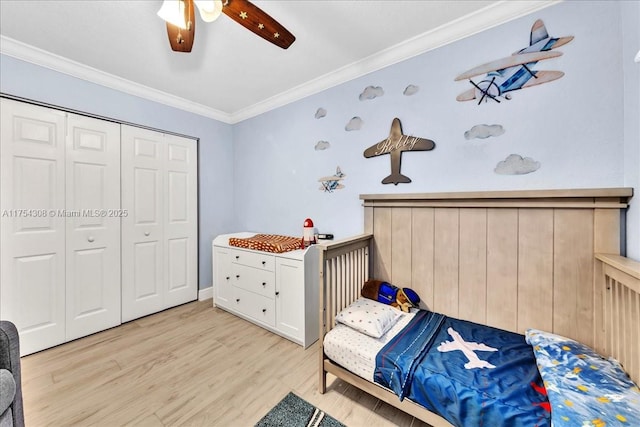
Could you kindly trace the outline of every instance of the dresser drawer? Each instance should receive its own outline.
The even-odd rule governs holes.
[[[239,264],[261,269],[270,271],[274,271],[275,266],[274,255],[262,253],[231,249],[231,259],[234,264]]]
[[[231,282],[234,286],[253,292],[271,299],[274,299],[275,293],[275,273],[271,271],[256,268],[238,264],[234,264],[232,268],[233,272]]]
[[[235,299],[232,304],[233,309],[260,322],[272,327],[275,326],[275,305],[274,300],[265,297],[243,289],[237,288],[235,291]]]

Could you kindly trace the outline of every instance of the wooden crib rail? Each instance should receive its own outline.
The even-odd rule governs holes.
[[[369,269],[369,252],[373,236],[369,233],[338,241],[319,245],[320,267],[320,340],[327,331],[333,328],[336,314],[352,302],[358,298],[363,283],[368,279]]]
[[[636,383],[640,383],[640,262],[635,261],[618,255],[604,254],[596,254],[594,299],[596,320],[594,339],[598,352],[603,355],[612,357],[618,360]]]
[[[364,234],[342,240],[318,245],[319,251],[319,266],[320,274],[319,281],[320,285],[319,294],[320,305],[319,310],[319,323],[320,329],[319,333],[320,349],[319,390],[321,394],[326,390],[326,380],[325,357],[322,343],[326,333],[334,327],[337,313],[359,297],[362,285],[369,277],[370,260],[369,255],[373,237],[373,234]]]

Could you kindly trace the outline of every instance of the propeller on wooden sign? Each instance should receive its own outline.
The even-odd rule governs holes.
[[[295,36],[268,14],[247,0],[217,0],[164,0],[162,7],[157,14],[166,21],[167,32],[172,50],[179,52],[190,52],[194,43],[195,31],[195,9],[198,9],[202,18],[206,22],[213,22],[222,12],[244,27],[266,40],[281,48],[286,49],[295,41]]]

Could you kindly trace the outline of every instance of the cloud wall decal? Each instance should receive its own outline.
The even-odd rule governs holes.
[[[477,138],[481,139],[485,139],[491,137],[496,137],[501,135],[505,133],[504,128],[500,125],[496,124],[492,125],[481,124],[473,126],[470,130],[466,131],[464,135],[467,140]]]
[[[509,175],[521,175],[534,172],[540,168],[541,164],[533,159],[528,157],[523,157],[517,154],[511,154],[503,161],[499,162],[494,170],[496,174]]]
[[[327,110],[323,108],[318,108],[315,114],[315,118],[318,119],[325,117],[327,114]]]
[[[316,143],[315,148],[316,151],[326,150],[326,149],[330,148],[331,144],[327,141],[321,140]]]
[[[364,90],[359,96],[359,100],[361,101],[375,99],[373,98],[379,97],[384,95],[384,91],[382,87],[378,86],[367,86]]]
[[[364,122],[360,117],[356,116],[349,121],[345,127],[345,130],[348,131],[360,130],[361,129]]]
[[[419,91],[419,86],[418,86],[411,84],[407,86],[403,92],[404,95],[409,96],[413,95]]]

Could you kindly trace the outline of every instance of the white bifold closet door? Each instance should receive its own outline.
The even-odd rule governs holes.
[[[21,354],[27,354],[120,324],[120,219],[101,215],[102,210],[119,208],[120,171],[119,167],[120,145],[119,125],[112,123],[1,98],[0,195],[1,218],[0,233],[0,317],[13,321],[17,325],[21,339]]]
[[[67,341],[121,324],[120,236],[122,211],[120,207],[120,124],[69,114],[67,120],[66,157],[66,212],[68,216],[66,222],[66,309]]]
[[[127,321],[171,307],[197,299],[197,146],[195,140],[129,126],[121,125],[122,145],[122,207],[130,213],[122,221],[122,322]]]

